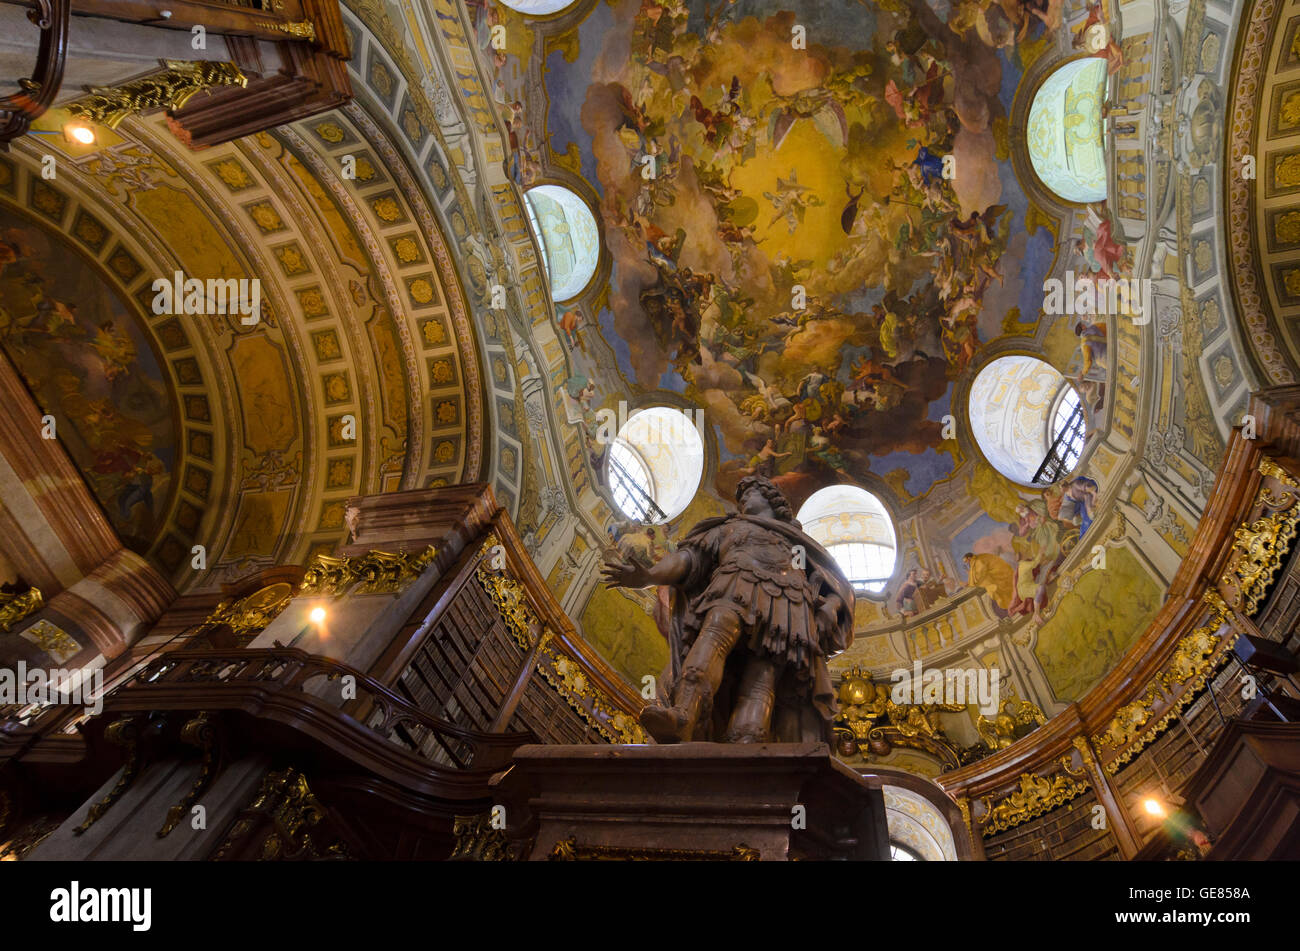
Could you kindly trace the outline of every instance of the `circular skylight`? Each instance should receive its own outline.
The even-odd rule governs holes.
[[[528,190],[524,195],[534,236],[543,251],[545,268],[551,285],[552,299],[557,302],[570,300],[582,292],[595,274],[599,261],[600,245],[597,224],[589,206],[576,194],[565,187],[554,185],[541,185]]]
[[[1107,180],[1101,108],[1105,98],[1107,60],[1099,57],[1085,57],[1068,61],[1051,73],[1039,88],[1030,107],[1026,128],[1029,157],[1035,172],[1046,187],[1065,200],[1082,203],[1104,201],[1107,196]]]
[[[655,407],[634,412],[621,427],[610,449],[608,468],[611,491],[616,505],[629,517],[639,521],[656,522],[672,518],[681,513],[695,496],[703,474],[704,456],[703,440],[696,424],[685,411],[669,407]]]
[[[867,490],[852,485],[833,485],[815,492],[800,509],[797,517],[805,533],[827,548],[856,590],[876,594],[883,592],[894,571],[897,559],[896,538],[892,522],[882,502]]]
[[[1018,355],[997,358],[984,367],[973,382],[969,396],[969,416],[976,442],[989,463],[1004,476],[1024,485],[1050,483],[1069,473],[1078,462],[1086,437],[1086,427],[1077,392],[1054,367],[1035,357]]]

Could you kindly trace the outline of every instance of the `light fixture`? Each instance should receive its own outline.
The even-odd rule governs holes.
[[[309,618],[315,625],[320,625],[325,621],[326,615],[326,610],[322,607],[318,606],[311,609],[309,613]]]
[[[1167,811],[1162,803],[1158,800],[1149,796],[1142,803],[1143,807],[1148,814],[1154,817],[1162,819],[1168,815]]]
[[[94,130],[88,125],[83,123],[67,123],[63,128],[63,133],[67,141],[82,145],[90,145],[95,143],[96,137]]]

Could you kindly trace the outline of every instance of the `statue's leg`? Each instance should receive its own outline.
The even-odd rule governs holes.
[[[685,742],[694,738],[697,725],[709,719],[714,696],[721,682],[727,657],[739,641],[741,634],[741,617],[734,611],[716,608],[709,611],[697,637],[684,660],[682,674],[674,688],[673,705],[669,708],[654,703],[642,709],[639,720],[647,732],[659,743]]]
[[[745,743],[766,742],[769,738],[774,703],[777,674],[776,665],[767,657],[754,655],[747,658],[739,687],[737,700],[732,713],[725,738],[726,742]]]

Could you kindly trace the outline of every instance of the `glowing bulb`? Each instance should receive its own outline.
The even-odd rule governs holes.
[[[319,606],[312,609],[309,614],[309,619],[314,623],[318,625],[322,624],[326,617],[326,612],[324,608]]]
[[[1157,800],[1153,798],[1148,798],[1143,801],[1143,806],[1147,813],[1157,818],[1164,818],[1167,814],[1166,810],[1162,804]]]
[[[69,139],[79,144],[88,145],[95,143],[95,133],[91,128],[85,125],[71,125],[65,126],[65,133]]]

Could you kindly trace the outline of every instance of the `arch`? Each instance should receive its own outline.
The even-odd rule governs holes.
[[[826,487],[812,494],[800,508],[797,517],[808,535],[828,549],[857,591],[874,594],[883,592],[897,565],[897,542],[892,520],[880,499],[870,492],[857,486],[841,484]]]
[[[1023,485],[1033,485],[1035,476],[1043,464],[1056,434],[1056,411],[1066,405],[1078,405],[1078,394],[1058,370],[1040,359],[1026,355],[1011,355],[995,358],[977,374],[968,395],[968,415],[976,443],[986,459],[999,473]],[[1075,448],[1065,473],[1077,463],[1087,434],[1084,424],[1079,422],[1079,439],[1070,441]]]
[[[1090,56],[1066,61],[1047,76],[1034,94],[1026,124],[1027,149],[1032,169],[1043,184],[1063,201],[1081,204],[1106,200],[1108,190],[1103,120],[1101,114],[1107,79],[1107,61],[1102,57]]]
[[[917,792],[894,785],[882,785],[886,814],[886,821],[891,845],[897,844],[912,852],[915,857],[925,861],[958,861],[956,843],[950,823],[936,805]]]
[[[552,300],[558,303],[571,300],[581,294],[596,273],[600,258],[600,242],[598,226],[592,210],[582,198],[565,186],[546,184],[529,189],[524,196],[530,224],[536,239],[543,252],[542,259],[551,287]]]

